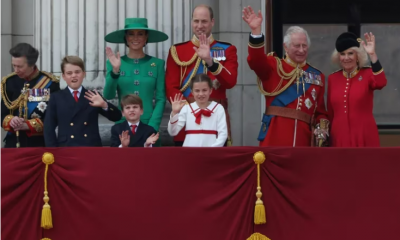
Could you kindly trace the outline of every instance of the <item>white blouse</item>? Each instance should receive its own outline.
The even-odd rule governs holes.
[[[206,109],[200,109],[196,102],[186,105],[181,109],[180,113],[170,118],[168,125],[168,131],[171,136],[176,136],[185,125],[186,137],[183,146],[188,147],[223,147],[227,139],[227,128],[225,110],[222,105],[212,101]],[[200,124],[196,123],[196,116],[200,116],[199,118]]]

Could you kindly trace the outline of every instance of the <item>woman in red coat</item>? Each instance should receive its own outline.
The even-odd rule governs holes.
[[[332,74],[328,78],[328,83],[327,104],[330,123],[330,144],[334,147],[378,147],[380,146],[377,126],[373,114],[373,96],[374,90],[381,89],[388,83],[382,67],[375,52],[375,36],[371,33],[364,34],[366,42],[358,38],[353,33],[347,32],[340,35],[336,42],[336,49],[332,56],[332,61],[338,64],[342,69]],[[371,67],[365,67],[368,63],[368,55],[371,61]]]

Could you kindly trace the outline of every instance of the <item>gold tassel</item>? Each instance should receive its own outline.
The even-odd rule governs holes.
[[[232,146],[232,141],[230,137],[228,137],[227,146]]]
[[[246,240],[271,240],[270,238],[266,237],[266,236],[259,233],[254,233]]]
[[[45,229],[49,229],[53,228],[52,219],[51,209],[49,204],[49,200],[47,188],[47,176],[49,165],[54,163],[54,157],[52,153],[47,152],[43,154],[42,159],[43,163],[46,164],[45,170],[44,181],[44,197],[43,199],[45,203],[42,210],[41,223],[41,227]]]
[[[52,240],[49,238],[43,238],[40,240]]]
[[[253,157],[254,161],[257,165],[257,194],[256,192],[257,199],[255,207],[254,218],[254,223],[258,225],[261,224],[265,224],[266,222],[266,217],[265,208],[262,200],[261,199],[262,195],[260,183],[261,174],[260,173],[260,165],[264,163],[265,159],[265,154],[261,151],[255,153]]]

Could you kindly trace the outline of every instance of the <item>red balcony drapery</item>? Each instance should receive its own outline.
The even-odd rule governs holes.
[[[231,147],[227,148],[154,148],[150,149],[84,148],[2,149],[1,177],[2,195],[2,239],[41,239],[45,237],[55,240],[88,239],[183,239],[199,240],[210,239],[243,240],[258,232],[273,240],[305,239],[310,240],[398,239],[400,235],[400,148],[361,148],[357,149],[313,148],[280,148]],[[41,212],[43,207],[44,175],[45,166],[42,161],[42,155],[46,152],[51,152],[55,159],[48,172],[48,188],[54,228],[47,230],[40,227]],[[257,151],[263,151],[266,157],[261,169],[262,198],[266,211],[267,224],[255,225],[253,220],[256,197],[257,173],[253,157]]]

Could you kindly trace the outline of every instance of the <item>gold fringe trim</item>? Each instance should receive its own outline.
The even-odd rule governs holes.
[[[60,82],[60,77],[48,72],[42,71],[40,71],[52,80],[52,81],[57,83]]]
[[[24,95],[22,94],[15,100],[13,101],[9,100],[9,99],[6,93],[6,82],[9,77],[16,75],[17,74],[13,73],[8,75],[7,76],[2,78],[1,85],[1,93],[2,99],[6,107],[10,110],[14,110],[19,107],[21,101],[24,97]]]
[[[49,238],[43,238],[40,240],[52,240]]]
[[[180,61],[180,60],[177,53],[176,48],[177,47],[173,46],[171,48],[171,55],[176,64],[182,67],[186,67],[190,65],[196,60],[198,56],[197,57],[197,53],[194,54],[190,60],[186,62],[182,61]]]
[[[261,199],[262,195],[260,183],[261,174],[260,171],[260,165],[264,163],[265,159],[265,154],[261,151],[254,153],[253,159],[255,163],[256,165],[257,163],[257,194],[256,192],[257,199],[255,207],[254,218],[254,223],[258,225],[261,224],[265,224],[266,222],[266,217],[265,208],[262,200]]]
[[[271,240],[271,239],[262,234],[258,233],[254,233],[248,238],[246,239],[249,240]]]
[[[217,61],[215,62],[218,63],[218,67],[216,71],[214,72],[211,71],[211,72],[213,75],[217,75],[220,74],[223,68],[221,64]]]
[[[297,67],[292,70],[292,71],[288,73],[284,71],[281,60],[277,57],[275,57],[275,58],[277,62],[277,72],[278,74],[281,78],[280,82],[276,88],[271,92],[268,92],[263,89],[262,83],[259,77],[257,77],[257,81],[258,87],[261,93],[265,96],[276,96],[283,92],[284,91],[289,87],[290,87],[295,80],[297,80],[298,85],[299,84],[299,80],[301,76],[303,70],[302,69]],[[289,81],[288,83],[281,88],[284,79]]]
[[[248,45],[249,47],[254,48],[261,48],[265,46],[265,42],[263,42],[259,44],[253,44],[249,42]]]
[[[42,210],[41,223],[41,227],[45,229],[49,229],[53,228],[52,220],[52,216],[51,211],[49,203],[48,205],[49,200],[47,188],[47,176],[49,165],[54,163],[54,157],[52,153],[47,152],[43,154],[42,158],[42,162],[46,165],[45,169],[44,182],[44,197],[43,199],[45,203]]]
[[[374,75],[377,75],[383,72],[384,71],[383,67],[381,70],[377,72],[373,72]]]

